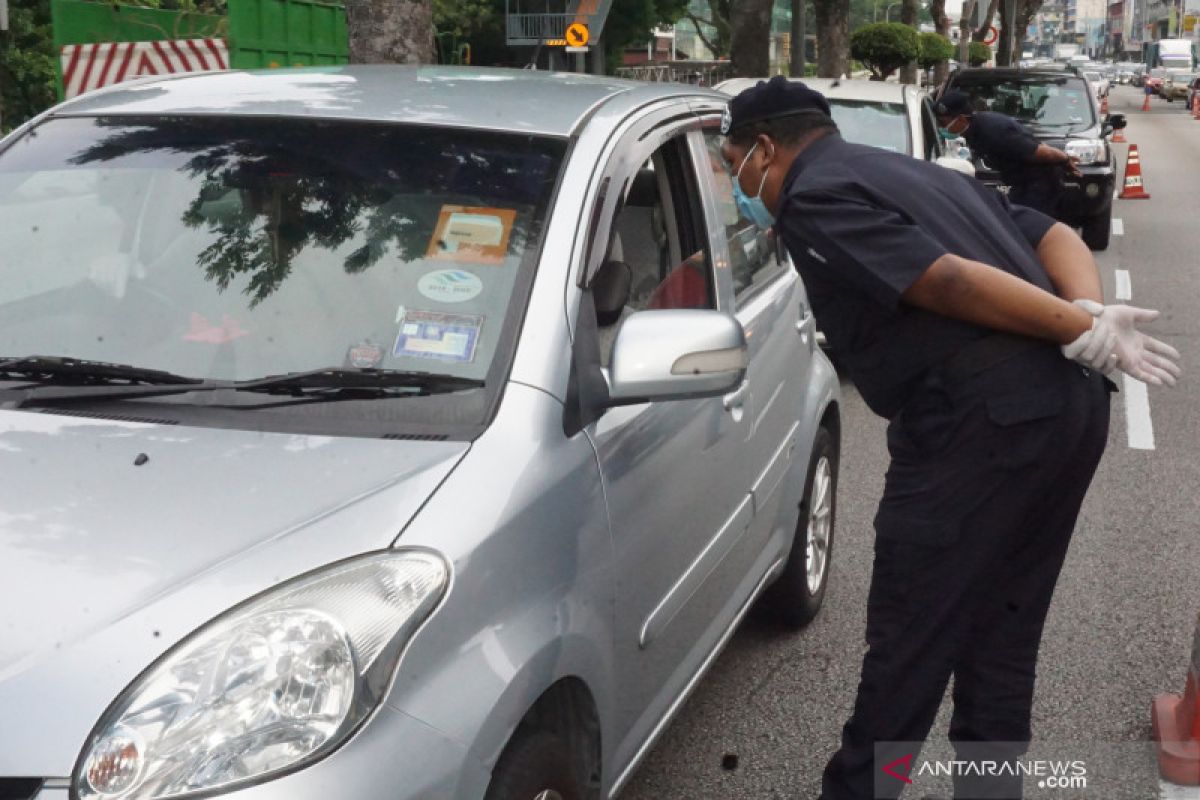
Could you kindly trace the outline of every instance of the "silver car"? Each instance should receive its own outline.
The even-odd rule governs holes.
[[[387,67],[224,73],[120,85],[63,104],[0,142],[0,586],[0,797],[50,800],[135,800],[219,796],[240,800],[412,799],[567,800],[614,797],[754,604],[792,629],[816,615],[828,582],[840,444],[838,379],[815,342],[804,286],[769,237],[739,217],[719,148],[723,96],[706,90],[519,71]]]
[[[878,81],[805,78],[803,83],[825,95],[831,107],[831,114],[844,139],[852,143],[868,145],[934,162],[944,167],[973,176],[976,172],[970,159],[963,156],[952,142],[943,141],[939,134],[937,121],[929,95],[911,84]],[[757,83],[756,79],[736,78],[720,83],[716,88],[734,96]]]

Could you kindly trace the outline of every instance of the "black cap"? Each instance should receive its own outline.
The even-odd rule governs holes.
[[[830,116],[830,106],[824,96],[799,81],[792,81],[783,76],[776,76],[767,81],[759,81],[756,85],[741,92],[728,103],[722,123],[722,133],[726,134],[745,125],[769,119],[797,114],[818,112]]]
[[[965,115],[970,116],[974,111],[969,94],[956,90],[950,90],[944,93],[935,107],[936,114],[940,117]]]

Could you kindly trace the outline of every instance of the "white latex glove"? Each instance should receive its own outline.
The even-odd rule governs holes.
[[[1176,348],[1137,330],[1136,324],[1154,321],[1159,315],[1159,311],[1123,305],[1103,305],[1092,300],[1081,299],[1073,301],[1095,317],[1092,330],[1063,348],[1064,355],[1080,361],[1079,355],[1091,355],[1091,364],[1104,363],[1096,368],[1107,374],[1115,367],[1131,377],[1152,385],[1174,386],[1181,371],[1178,362],[1180,355]],[[1080,348],[1076,347],[1084,337],[1090,337]],[[1074,355],[1068,353],[1069,348],[1076,350]]]
[[[1060,346],[1064,356],[1085,366],[1100,371],[1107,376],[1116,368],[1117,358],[1114,350],[1116,343],[1116,333],[1108,325],[1101,329],[1097,319],[1093,318],[1092,327],[1070,343]]]

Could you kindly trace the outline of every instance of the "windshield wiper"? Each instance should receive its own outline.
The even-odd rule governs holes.
[[[40,383],[61,382],[66,379],[75,384],[100,384],[104,385],[121,384],[200,384],[203,380],[179,375],[164,371],[128,365],[56,356],[35,355],[22,357],[0,357],[0,380],[6,376],[12,376]]]
[[[224,390],[288,395],[318,400],[371,399],[377,397],[425,395],[484,387],[484,381],[446,374],[415,371],[335,368],[331,367],[241,381],[212,380],[181,383],[132,386],[44,386],[22,390],[19,397],[2,405],[8,408],[17,408],[46,403],[58,404],[76,402],[122,400]]]

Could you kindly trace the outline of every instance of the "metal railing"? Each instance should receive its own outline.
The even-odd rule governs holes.
[[[509,13],[507,17],[507,38],[510,43],[520,42],[533,43],[544,41],[548,39],[563,39],[568,26],[576,20],[576,15],[565,13]]]
[[[732,67],[730,61],[673,61],[671,62],[620,67],[615,70],[616,77],[652,82],[673,82],[704,86],[712,86],[733,76]]]

